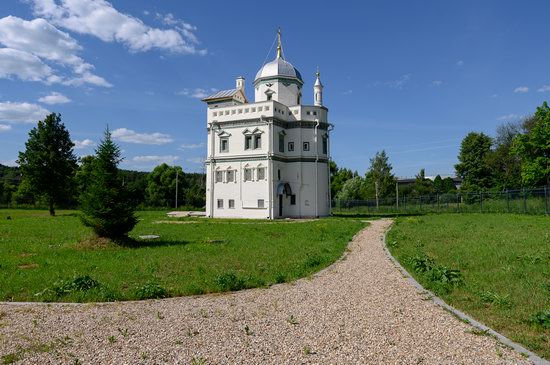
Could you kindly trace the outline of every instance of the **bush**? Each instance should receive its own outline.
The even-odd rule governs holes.
[[[550,309],[546,309],[530,316],[528,322],[531,324],[541,326],[545,329],[550,329]]]
[[[168,295],[168,291],[160,285],[153,281],[149,281],[142,286],[137,288],[135,292],[136,297],[141,300],[144,299],[155,299],[166,298]]]
[[[245,280],[239,277],[233,272],[227,272],[229,273],[224,273],[218,276],[215,280],[216,284],[220,289],[222,291],[236,291],[241,290],[246,288]]]

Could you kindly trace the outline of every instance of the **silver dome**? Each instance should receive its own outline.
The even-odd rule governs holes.
[[[277,58],[270,62],[264,65],[258,72],[255,78],[255,82],[261,79],[268,78],[280,77],[287,78],[293,78],[299,80],[303,85],[303,81],[300,72],[290,63],[286,61],[281,57],[277,57]]]

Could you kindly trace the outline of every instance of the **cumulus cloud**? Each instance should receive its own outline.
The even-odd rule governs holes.
[[[50,94],[45,96],[38,99],[39,102],[46,104],[52,105],[59,104],[63,104],[71,102],[69,98],[62,94],[57,92],[51,92]]]
[[[112,131],[112,138],[119,141],[130,143],[141,144],[156,145],[160,145],[170,143],[174,141],[172,137],[168,134],[156,133],[138,133],[132,130],[125,128],[119,128]]]
[[[437,87],[442,85],[444,83],[440,80],[435,80],[432,82],[432,86]]]
[[[9,131],[13,128],[12,127],[11,125],[0,124],[0,133]]]
[[[550,91],[550,85],[546,85],[542,86],[542,87],[538,89],[538,92],[545,92]]]
[[[527,93],[529,90],[530,89],[526,86],[522,86],[518,87],[514,89],[514,93]]]
[[[95,143],[90,139],[85,139],[81,141],[77,140],[75,140],[73,141],[75,145],[74,149],[82,149],[95,146]]]
[[[80,85],[86,83],[106,87],[113,86],[103,78],[92,73],[94,66],[84,61],[78,54],[83,48],[68,34],[61,31],[43,19],[36,19],[29,21],[13,16],[8,16],[0,19],[0,43],[7,48],[0,48],[0,77],[6,78],[14,76],[26,81],[41,81],[47,83],[61,83],[69,85]],[[72,74],[64,77],[57,75],[61,70],[54,70],[45,62],[49,62],[64,67],[68,67],[72,70]]]
[[[178,159],[179,161],[179,156],[169,155],[146,155],[142,156],[136,156],[132,158],[132,161],[139,163],[144,163],[148,164],[153,163],[158,164],[165,163],[171,165],[173,165]]]
[[[167,21],[172,23],[173,29],[163,29],[151,27],[145,24],[139,18],[119,12],[112,4],[104,0],[30,0],[34,10],[35,15],[45,18],[57,26],[83,34],[90,34],[106,42],[117,42],[123,44],[132,52],[142,52],[154,49],[159,49],[177,53],[190,54],[205,54],[206,50],[197,48],[198,42],[193,32],[196,28],[176,19],[173,15],[166,17]]]
[[[24,102],[0,102],[0,122],[21,123],[35,123],[40,120],[43,120],[51,112],[38,105]]]

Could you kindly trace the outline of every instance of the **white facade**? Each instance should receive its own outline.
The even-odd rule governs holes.
[[[254,218],[315,217],[330,215],[329,163],[329,132],[332,126],[328,123],[328,109],[322,105],[322,87],[319,73],[313,90],[315,105],[301,105],[303,81],[299,72],[284,59],[279,35],[277,57],[260,69],[254,82],[255,102],[249,102],[244,92],[245,86],[244,77],[237,78],[236,89],[221,91],[204,99],[208,105],[207,116],[208,145],[207,160],[206,212],[209,217]]]

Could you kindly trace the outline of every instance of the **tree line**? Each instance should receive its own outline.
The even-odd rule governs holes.
[[[0,205],[25,206],[48,206],[51,212],[57,207],[68,208],[78,208],[80,204],[80,197],[87,189],[92,179],[93,166],[97,156],[86,156],[78,159],[74,154],[74,145],[68,132],[62,122],[59,114],[52,113],[29,132],[29,137],[25,145],[25,151],[19,152],[18,167],[0,166]],[[205,206],[204,174],[184,172],[180,166],[170,166],[164,163],[159,165],[151,172],[146,172],[117,169],[117,174],[121,184],[125,186],[132,204],[141,209],[154,208],[174,208],[176,201],[176,173],[178,184],[178,207],[185,209],[199,209]]]
[[[470,132],[462,140],[458,157],[458,162],[455,166],[456,176],[461,179],[460,192],[496,191],[535,187],[550,184],[550,108],[545,101],[534,114],[516,122],[508,122],[498,126],[493,138],[481,132]],[[397,187],[397,180],[392,170],[388,155],[383,149],[371,159],[369,168],[364,176],[345,168],[339,168],[333,161],[330,166],[331,180],[331,195],[334,200],[361,200],[402,196],[414,196],[449,193],[458,191],[451,177],[442,178],[438,175],[432,180],[425,177],[425,170],[421,169],[415,178],[414,183]]]

